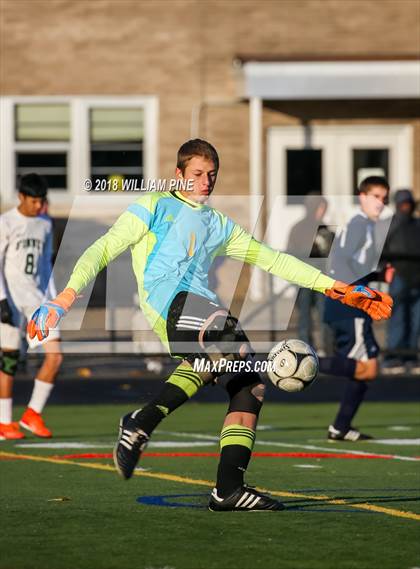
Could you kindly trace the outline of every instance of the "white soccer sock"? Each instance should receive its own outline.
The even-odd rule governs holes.
[[[28,408],[29,407],[38,413],[42,413],[42,411],[46,403],[53,388],[53,384],[42,381],[35,378],[31,399],[28,404]]]
[[[1,398],[0,401],[0,423],[4,424],[8,424],[12,422],[12,398]]]

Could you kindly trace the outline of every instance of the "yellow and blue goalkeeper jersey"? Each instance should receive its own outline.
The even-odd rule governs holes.
[[[138,285],[140,306],[148,321],[163,343],[167,346],[166,321],[169,307],[176,294],[181,291],[191,292],[216,302],[218,297],[208,287],[208,274],[210,266],[216,256],[227,256],[252,264],[293,283],[322,292],[333,285],[334,280],[307,264],[289,255],[281,253],[256,240],[240,226],[216,209],[190,201],[178,193],[162,192],[143,195],[122,214],[107,233],[90,246],[78,260],[67,286],[79,292],[108,264],[130,246],[132,257],[132,264]]]

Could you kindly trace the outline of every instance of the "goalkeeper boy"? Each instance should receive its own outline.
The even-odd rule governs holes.
[[[119,435],[114,454],[115,467],[125,479],[130,478],[153,431],[162,420],[189,399],[204,385],[217,382],[227,390],[230,399],[220,438],[221,451],[216,484],[210,499],[209,508],[214,511],[251,510],[282,510],[283,504],[244,484],[244,478],[254,443],[258,417],[264,398],[264,383],[256,372],[224,374],[223,362],[253,358],[253,351],[246,335],[237,321],[208,288],[208,272],[214,257],[224,255],[252,264],[300,286],[333,296],[345,304],[367,311],[374,319],[389,318],[393,300],[388,296],[364,287],[353,287],[334,280],[294,257],[279,252],[258,241],[224,214],[205,204],[215,186],[219,165],[218,154],[213,146],[204,140],[196,139],[184,143],[178,151],[176,177],[181,180],[193,180],[193,189],[189,191],[151,193],[142,196],[123,213],[107,233],[90,246],[77,262],[66,288],[53,301],[43,304],[34,314],[28,326],[30,335],[44,338],[72,306],[78,294],[108,264],[126,249],[131,248],[133,268],[138,283],[140,306],[153,329],[172,355],[183,360],[166,381],[159,396],[144,407],[127,414],[121,419]],[[217,367],[217,371],[195,371],[194,362],[201,358],[220,365],[206,367],[201,369]]]

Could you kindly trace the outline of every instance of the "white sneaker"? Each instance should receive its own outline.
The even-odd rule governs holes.
[[[337,429],[331,424],[328,429],[328,442],[335,441],[343,441],[354,442],[362,440],[369,440],[374,438],[369,435],[362,433],[356,429],[352,427],[348,430],[344,432]]]

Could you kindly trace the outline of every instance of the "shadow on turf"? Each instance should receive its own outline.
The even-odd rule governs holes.
[[[343,498],[348,501],[351,500],[357,503],[362,501],[373,504],[378,503],[382,504],[382,503],[405,502],[420,502],[420,496],[414,497],[399,497],[401,496],[393,497],[387,497],[375,496],[373,497],[364,497],[364,499],[351,497]]]
[[[369,503],[376,503],[407,502],[420,501],[420,497],[413,498],[401,497],[391,497],[376,496],[365,498],[349,497],[333,498],[338,499],[346,500],[347,504],[339,505],[330,504],[330,500],[311,502],[304,500],[288,500],[284,502],[286,511],[297,512],[329,512],[342,513],[347,512],[365,514],[377,514],[377,512],[366,510],[358,510],[346,507],[358,502]],[[136,499],[137,503],[142,505],[175,508],[184,508],[207,509],[208,501],[210,495],[201,493],[197,494],[177,494],[161,495],[141,496]]]
[[[330,501],[333,500],[344,500],[347,502],[342,506],[356,504],[360,503],[373,504],[395,503],[416,502],[420,501],[420,497],[404,497],[398,496],[394,497],[384,496],[365,496],[361,497],[349,496],[336,496],[324,501],[322,500],[317,500],[316,503],[303,500],[288,500],[285,504],[287,509],[291,510],[294,509],[302,509],[313,508],[319,506],[331,506]]]

